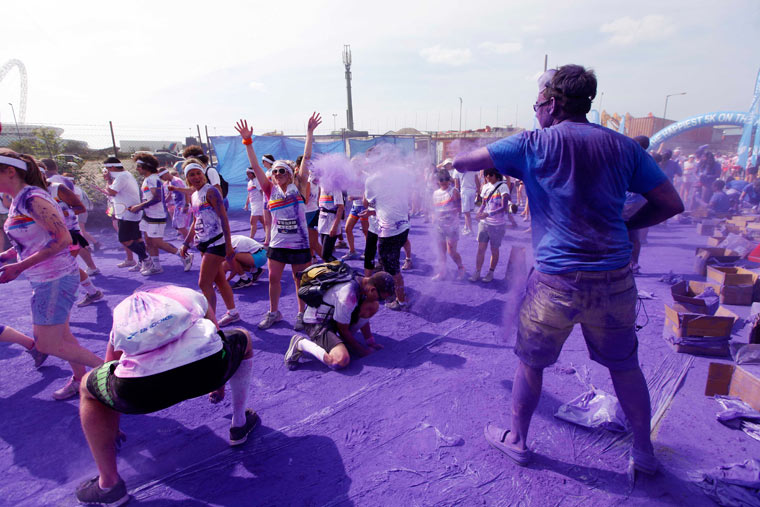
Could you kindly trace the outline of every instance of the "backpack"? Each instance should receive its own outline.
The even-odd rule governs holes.
[[[210,166],[206,168],[206,178],[208,179],[207,173],[209,169],[213,169],[217,171],[220,179],[220,185],[222,192],[222,197],[225,198],[227,197],[229,189],[229,184],[224,178],[219,170],[216,167]]]
[[[324,304],[324,296],[328,290],[336,285],[344,283],[351,282],[358,284],[355,278],[359,275],[351,269],[349,265],[339,259],[331,262],[311,265],[303,271],[299,273],[301,285],[298,291],[298,296],[308,307],[318,308]]]

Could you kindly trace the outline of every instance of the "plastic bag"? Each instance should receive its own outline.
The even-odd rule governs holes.
[[[744,344],[734,342],[730,343],[731,355],[736,364],[760,364],[760,344]]]
[[[716,414],[718,421],[728,427],[734,429],[740,429],[753,439],[760,441],[760,431],[757,430],[760,428],[760,413],[739,398],[736,397],[716,395],[715,399],[723,409]]]
[[[129,296],[116,306],[113,313],[113,325],[111,335],[112,342],[115,350],[119,350],[128,355],[138,355],[156,349],[179,338],[194,322],[193,315],[179,302],[174,299],[159,294],[148,292],[138,292]]]
[[[588,428],[600,428],[616,432],[628,432],[628,423],[617,398],[613,395],[597,389],[591,389],[567,403],[560,406],[555,414],[557,418]]]

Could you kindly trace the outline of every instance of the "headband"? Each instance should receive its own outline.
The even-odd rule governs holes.
[[[0,155],[0,163],[2,163],[22,170],[26,172],[28,169],[27,164],[22,160],[10,157]]]
[[[119,163],[107,163],[103,164],[105,168],[123,168],[123,164]]]
[[[197,169],[203,172],[203,168],[200,164],[194,163],[192,163],[185,167],[184,172],[185,178],[187,178],[187,176],[190,170]]]
[[[276,162],[275,162],[271,168],[271,171],[282,168],[286,169],[291,176],[293,175],[293,170],[291,166],[287,163],[281,160]]]
[[[275,160],[270,156],[263,156],[262,158],[262,162],[269,162],[270,164],[274,164]]]
[[[255,174],[255,171],[251,168],[247,168],[246,171],[246,173],[250,173]]]
[[[158,172],[157,176],[162,176],[168,173],[170,171],[167,169],[163,169],[162,171]]]

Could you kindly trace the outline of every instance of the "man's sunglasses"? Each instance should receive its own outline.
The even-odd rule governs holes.
[[[549,103],[551,99],[547,99],[546,101],[536,104],[533,105],[533,108],[534,112],[537,112],[539,108]]]

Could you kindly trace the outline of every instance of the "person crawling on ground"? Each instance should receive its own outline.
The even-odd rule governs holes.
[[[374,340],[370,326],[370,319],[379,309],[380,304],[395,295],[395,284],[393,276],[386,272],[381,271],[369,277],[357,277],[350,281],[337,284],[329,288],[323,296],[323,304],[317,308],[308,305],[304,315],[305,330],[308,336],[301,334],[293,335],[284,360],[287,367],[292,370],[297,368],[302,353],[307,353],[334,370],[347,367],[350,361],[349,350],[362,358],[383,347]],[[360,329],[367,346],[361,345],[354,335]]]
[[[208,394],[212,403],[221,400],[225,383],[229,382],[232,394],[232,418],[229,437],[230,445],[241,445],[260,422],[259,415],[245,407],[251,376],[253,356],[250,333],[241,329],[220,332],[213,312],[203,294],[187,288],[168,285],[135,292],[115,307],[105,363],[83,377],[80,392],[80,417],[84,433],[99,472],[98,476],[80,485],[76,492],[77,499],[84,504],[121,505],[129,499],[125,483],[117,471],[116,449],[126,437],[119,430],[120,414],[145,414],[159,411],[186,400]]]

